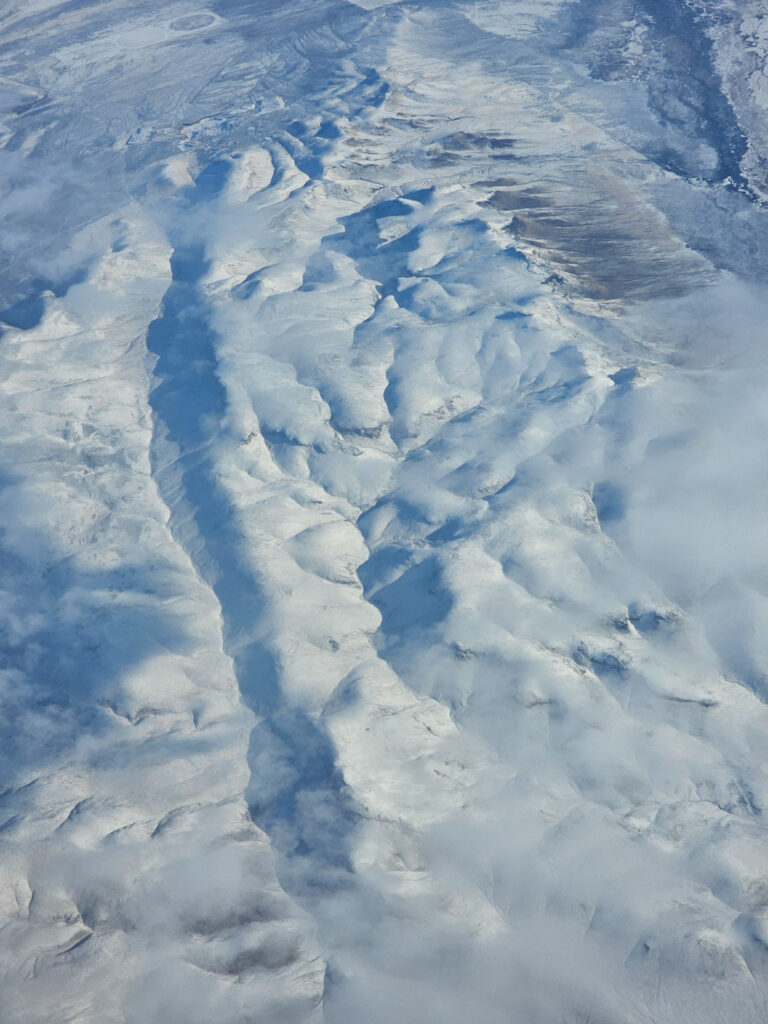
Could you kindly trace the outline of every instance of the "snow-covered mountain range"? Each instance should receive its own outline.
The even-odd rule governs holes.
[[[0,565],[0,1019],[6,1024],[703,1024],[762,1024],[768,1017],[768,474],[766,468],[768,357],[768,11],[763,0],[235,0],[6,0],[0,7]]]

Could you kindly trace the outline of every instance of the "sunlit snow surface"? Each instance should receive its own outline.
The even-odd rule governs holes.
[[[0,9],[1,520],[0,1020],[15,1024],[763,1024],[768,1018],[768,532],[766,528],[768,340],[768,17],[763,0],[358,0],[178,0],[7,0]]]

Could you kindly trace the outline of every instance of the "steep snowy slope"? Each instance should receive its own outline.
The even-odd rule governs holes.
[[[402,3],[260,0],[164,3],[6,3],[0,17],[0,209],[2,213],[2,663],[0,1017],[14,1023],[306,1022],[758,1024],[768,1015],[768,849],[764,815],[768,745],[766,380],[765,51],[760,6],[678,0],[467,0]]]

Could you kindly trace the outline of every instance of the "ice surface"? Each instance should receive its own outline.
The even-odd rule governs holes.
[[[0,1018],[10,1024],[320,1024],[618,1024],[761,1024],[768,1016],[768,779],[768,564],[766,442],[766,25],[761,3],[687,0],[415,0],[230,0],[93,4],[27,0],[0,12],[1,387],[0,510],[3,735],[0,750]]]

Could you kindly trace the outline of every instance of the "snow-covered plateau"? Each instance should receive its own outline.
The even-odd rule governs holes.
[[[0,1022],[16,1024],[766,1024],[768,1006],[768,6],[755,0],[1,0],[0,32]]]

